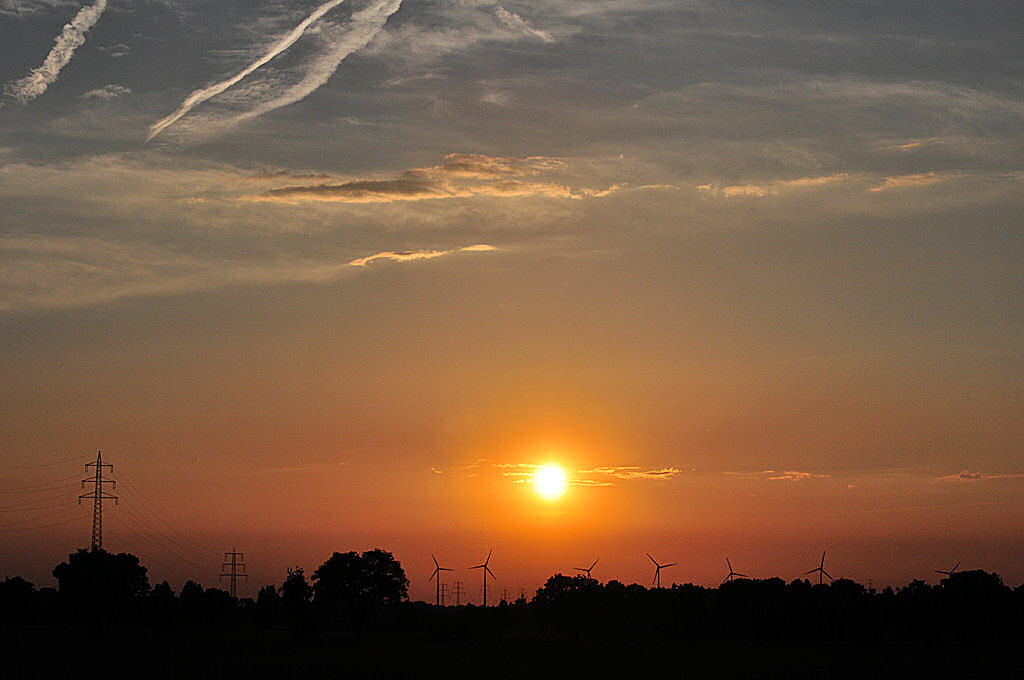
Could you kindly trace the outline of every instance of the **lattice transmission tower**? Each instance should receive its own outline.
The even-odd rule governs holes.
[[[90,493],[82,494],[77,498],[80,505],[83,499],[94,500],[93,507],[92,534],[91,539],[91,551],[97,551],[102,550],[102,504],[104,500],[114,500],[116,505],[118,497],[106,492],[103,485],[110,484],[112,488],[116,488],[116,481],[103,478],[103,468],[108,468],[112,472],[113,464],[103,464],[100,451],[98,451],[96,461],[85,465],[87,473],[90,467],[95,467],[95,472],[93,476],[82,480],[82,488],[85,488],[86,483],[93,483],[93,489]]]
[[[249,575],[246,572],[246,566],[244,562],[244,554],[240,552],[233,546],[232,551],[224,553],[225,562],[222,563],[222,573],[220,575],[220,579],[228,578],[230,586],[230,594],[233,598],[237,597],[237,582],[238,578],[243,578],[247,584]],[[230,568],[230,571],[223,571],[223,570]]]

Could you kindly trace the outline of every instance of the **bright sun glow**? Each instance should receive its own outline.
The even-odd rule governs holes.
[[[565,471],[557,464],[549,463],[540,468],[535,474],[534,479],[534,484],[536,492],[542,497],[548,500],[553,500],[564,494],[567,486],[567,477]]]

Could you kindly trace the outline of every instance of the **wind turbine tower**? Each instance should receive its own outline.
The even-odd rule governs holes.
[[[834,579],[824,568],[825,551],[823,551],[821,561],[819,567],[813,569],[806,572],[804,575],[807,575],[815,573],[819,573],[819,585],[823,584],[822,583],[822,577],[827,576],[832,582]]]
[[[471,567],[471,569],[481,569],[483,578],[483,589],[482,593],[483,605],[485,608],[487,605],[487,576],[489,575],[496,580],[495,576],[488,566],[493,550],[490,550],[486,559],[482,564]]]
[[[436,580],[436,605],[441,606],[441,591],[440,572],[445,571],[454,571],[453,569],[441,567],[438,563],[435,556],[431,554],[432,559],[435,565],[435,569],[428,580]]]
[[[722,584],[732,581],[734,577],[749,578],[749,576],[745,574],[739,573],[734,571],[727,556],[726,558],[727,564],[729,568],[729,573],[727,577],[723,580]]]
[[[675,565],[676,563],[660,564],[648,553],[646,553],[650,560],[655,564],[656,568],[654,579],[652,581],[652,585],[656,585],[659,590],[661,587],[660,576],[660,572],[663,568],[667,568]]]
[[[575,567],[574,569],[578,571],[585,572],[588,579],[592,579],[591,571],[595,567],[599,560],[599,557],[589,566],[591,567],[585,568]]]

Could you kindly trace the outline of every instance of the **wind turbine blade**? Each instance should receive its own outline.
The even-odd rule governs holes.
[[[822,569],[822,573],[829,578],[831,579],[829,580],[835,580],[828,572]]]
[[[822,568],[823,566],[826,552],[824,550],[823,552],[820,565]]]
[[[804,572],[804,575],[808,575],[816,572],[820,569],[818,568],[817,568]]]
[[[732,567],[728,557],[726,557],[727,564],[730,571],[731,574],[733,568]]]
[[[435,568],[428,580],[433,580],[435,576],[437,576],[439,570],[436,568]]]
[[[600,558],[596,559],[595,560],[591,566],[590,569],[591,570],[595,567],[599,560],[599,559]],[[589,573],[589,570],[588,571]]]
[[[649,553],[645,553],[649,558],[656,566],[660,566],[657,562]]]
[[[435,567],[439,567],[439,565],[433,553],[431,553],[431,556],[433,561],[435,565]]]
[[[485,573],[490,574],[492,578],[496,580],[496,576],[493,573],[489,568],[490,567],[484,566]]]
[[[669,564],[659,565],[663,568],[674,566],[677,563],[667,563]]]
[[[745,578],[749,578],[749,576],[745,574],[739,573],[735,573],[732,575]]]
[[[954,569],[950,570],[950,575],[957,570],[960,565],[960,562],[959,562],[952,568]]]
[[[493,550],[492,548],[489,552],[487,557],[484,563],[486,565],[488,564],[492,554]]]

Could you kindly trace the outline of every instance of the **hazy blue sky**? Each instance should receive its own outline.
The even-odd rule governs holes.
[[[280,581],[286,564],[314,568],[335,549],[392,548],[415,577],[413,595],[429,597],[430,549],[473,564],[493,545],[515,590],[602,553],[603,578],[648,579],[645,550],[688,565],[671,574],[678,581],[717,583],[724,553],[746,574],[796,576],[827,546],[844,576],[903,582],[962,559],[1024,581],[1024,210],[1024,5],[1007,1],[616,1],[330,0],[322,2],[0,0],[0,491],[77,475],[100,448],[149,505],[149,521],[165,521],[210,552],[168,552],[157,530],[125,521],[131,502],[110,508],[110,546],[138,552],[159,578],[213,580],[183,556],[217,570],[220,550],[245,549],[257,580]],[[5,530],[23,554],[0,568],[37,579],[88,537],[88,509],[68,506],[49,515],[15,512]],[[524,495],[534,463],[561,460],[575,483],[563,501],[545,505]]]

